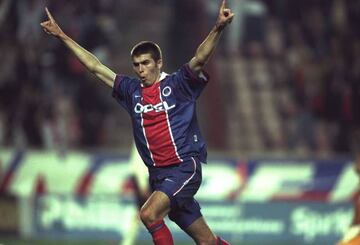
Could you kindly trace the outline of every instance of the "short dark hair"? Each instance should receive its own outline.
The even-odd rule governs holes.
[[[131,57],[138,56],[143,54],[150,53],[152,58],[156,61],[162,59],[162,53],[160,47],[155,43],[151,41],[141,41],[132,48],[131,53]]]

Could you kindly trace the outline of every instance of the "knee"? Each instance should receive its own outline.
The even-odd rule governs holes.
[[[156,221],[157,221],[155,214],[148,209],[144,208],[141,208],[140,211],[140,215],[139,213],[141,221],[147,226],[149,226],[150,225]]]

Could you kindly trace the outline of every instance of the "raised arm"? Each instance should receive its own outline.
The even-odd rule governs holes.
[[[222,0],[222,2],[219,10],[219,14],[215,25],[205,39],[199,46],[196,51],[195,56],[190,60],[189,65],[190,69],[194,71],[195,73],[199,74],[211,56],[216,47],[222,32],[227,25],[231,22],[235,14],[231,12],[231,10],[225,7],[225,0]]]
[[[54,19],[47,8],[45,8],[48,17],[47,21],[40,23],[45,32],[56,37],[62,41],[73,53],[88,70],[94,74],[108,86],[113,87],[114,82],[116,75],[113,71],[104,65],[92,54],[77,43],[63,32]]]

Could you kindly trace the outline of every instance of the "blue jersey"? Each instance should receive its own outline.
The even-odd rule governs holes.
[[[169,75],[164,73],[161,74],[160,82],[155,83],[145,88],[141,83],[139,79],[117,74],[114,84],[113,91],[113,95],[116,99],[127,111],[131,115],[133,129],[134,139],[140,155],[145,163],[149,167],[156,167],[167,166],[180,163],[191,159],[191,157],[198,157],[201,162],[206,162],[206,155],[207,155],[205,143],[200,132],[196,116],[196,100],[206,85],[208,80],[208,75],[203,73],[199,76],[194,73],[187,64],[180,68],[177,72]]]

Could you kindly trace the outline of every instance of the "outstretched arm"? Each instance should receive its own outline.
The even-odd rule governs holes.
[[[104,65],[92,54],[77,43],[63,32],[54,19],[47,8],[45,8],[48,17],[47,21],[40,23],[45,32],[56,37],[62,41],[74,54],[88,70],[94,74],[99,78],[106,84],[111,87],[113,87],[114,82],[116,75],[113,71]]]
[[[199,46],[196,51],[195,56],[190,60],[189,65],[190,69],[194,71],[195,73],[199,74],[211,56],[216,47],[222,32],[227,25],[231,22],[235,14],[231,12],[231,10],[225,7],[225,0],[222,0],[222,2],[219,10],[219,14],[215,25],[205,39]]]

